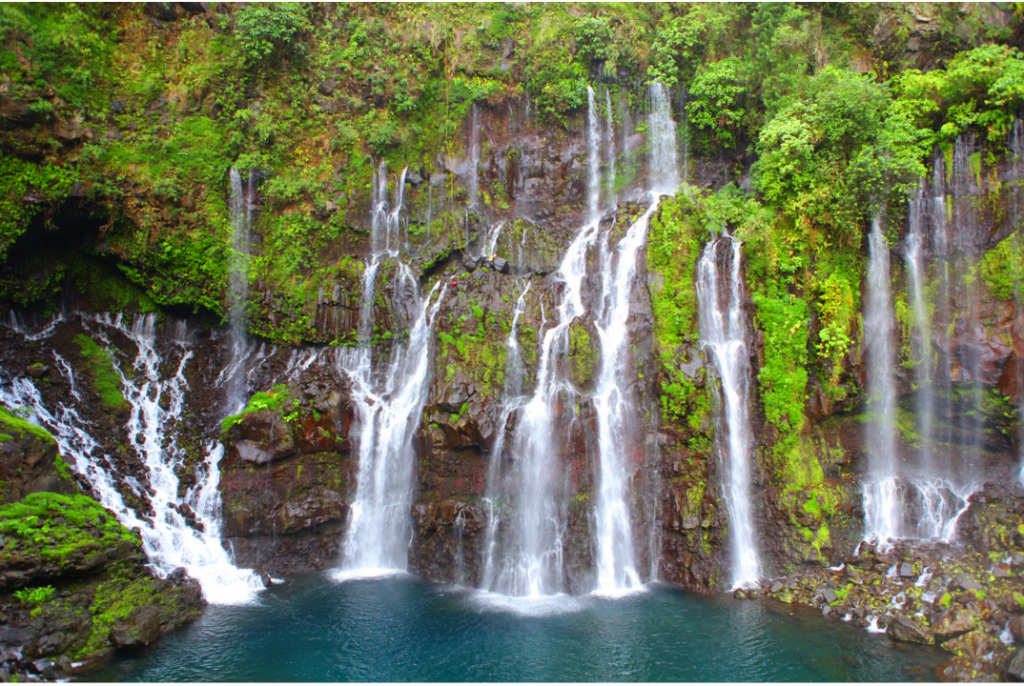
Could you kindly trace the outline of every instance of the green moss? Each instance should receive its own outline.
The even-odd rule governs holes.
[[[122,393],[120,377],[115,368],[115,361],[109,352],[85,334],[80,334],[74,339],[80,350],[84,364],[84,368],[92,375],[94,389],[102,402],[107,407],[114,410],[125,409],[129,406]]]
[[[272,412],[278,411],[288,398],[288,389],[287,384],[282,383],[274,386],[270,392],[258,392],[253,395],[242,412],[223,418],[221,425],[223,435],[243,421],[245,415],[265,410]]]
[[[69,495],[41,492],[28,495],[23,501],[0,506],[0,531],[9,539],[1,558],[17,554],[23,556],[30,555],[29,551],[46,561],[62,565],[77,554],[86,555],[99,550],[99,546],[115,545],[125,540],[136,546],[142,544],[137,535],[128,530],[94,500],[84,495]]]
[[[9,431],[20,436],[26,433],[30,434],[49,443],[56,443],[56,439],[45,428],[35,425],[20,417],[12,415],[6,408],[0,406],[0,424],[4,427],[5,431]],[[0,441],[8,440],[12,440],[12,436],[5,433]]]
[[[985,253],[976,269],[989,292],[995,297],[1004,300],[1009,300],[1015,297],[1020,298],[1022,294],[1022,279],[1024,279],[1024,235],[1019,231],[999,242],[996,247]]]

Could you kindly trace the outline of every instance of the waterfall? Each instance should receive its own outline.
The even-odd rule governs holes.
[[[124,396],[131,408],[127,427],[128,449],[138,457],[145,469],[144,484],[131,475],[120,477],[136,497],[150,506],[153,516],[141,517],[125,503],[115,484],[116,464],[87,430],[88,423],[81,418],[75,408],[61,403],[54,409],[47,408],[31,380],[15,378],[9,389],[0,389],[0,399],[9,406],[28,406],[39,421],[53,432],[63,456],[73,461],[75,471],[86,477],[103,506],[112,511],[126,527],[139,529],[149,562],[162,577],[183,566],[201,584],[204,597],[211,603],[234,604],[249,602],[263,585],[253,571],[235,568],[220,541],[219,463],[224,447],[214,441],[205,447],[206,459],[197,484],[180,497],[177,474],[186,457],[185,450],[179,447],[172,430],[181,419],[187,385],[185,370],[194,353],[184,345],[176,343],[166,358],[156,351],[155,315],[136,316],[130,328],[124,324],[121,315],[82,316],[82,323],[113,357],[122,354],[111,342],[107,331],[115,331],[133,342],[138,350],[129,376],[116,367]],[[191,509],[200,528],[191,528],[184,515]]]
[[[649,175],[654,185],[654,190],[662,194],[674,194],[680,183],[677,144],[676,124],[671,118],[670,102],[668,89],[661,83],[651,83],[648,88],[649,105],[648,134]]]
[[[233,414],[243,410],[247,395],[247,385],[242,361],[247,351],[246,303],[248,292],[251,210],[255,185],[255,178],[251,172],[248,181],[248,195],[244,192],[241,177],[237,169],[232,167],[229,172],[230,186],[230,210],[232,230],[232,250],[229,262],[229,283],[230,293],[229,316],[230,368],[234,371],[227,377],[226,404],[226,414]]]
[[[924,472],[929,474],[933,472],[932,446],[934,441],[933,431],[934,397],[931,346],[931,325],[924,292],[925,286],[924,238],[926,212],[925,189],[923,181],[917,188],[909,204],[909,232],[906,241],[904,254],[908,269],[911,303],[914,316],[912,334],[912,353],[919,370],[917,376],[918,387],[916,408],[923,441],[922,455]]]
[[[719,410],[717,421],[715,448],[726,475],[725,492],[729,518],[732,584],[735,589],[754,583],[761,575],[759,557],[755,535],[751,475],[752,441],[749,412],[750,367],[749,362],[748,334],[743,313],[743,286],[741,266],[741,242],[733,238],[723,229],[722,235],[711,240],[705,248],[697,266],[697,290],[702,344],[711,354],[711,361],[721,383],[713,387],[717,391]],[[722,284],[725,273],[728,280]]]
[[[554,409],[559,395],[573,392],[558,362],[568,348],[570,323],[585,312],[582,300],[582,284],[585,274],[587,253],[598,235],[598,223],[592,222],[582,228],[568,248],[555,277],[562,285],[557,308],[557,323],[544,332],[534,392],[526,404],[517,408],[518,418],[509,453],[514,456],[515,487],[511,489],[515,513],[502,546],[506,554],[496,567],[490,590],[506,595],[523,596],[548,595],[562,590],[563,564],[563,538],[566,528],[565,510],[559,489],[562,479],[557,458],[559,451],[553,440],[556,428]]]
[[[1015,183],[1016,187],[1013,192],[1011,208],[1012,224],[1018,232],[1024,232],[1021,227],[1022,211],[1024,207],[1024,121],[1018,118],[1014,121],[1008,146],[1012,157],[1012,179]],[[1024,395],[1022,395],[1021,404],[1019,410],[1020,434],[1020,444],[1021,448],[1019,482],[1024,486]],[[1024,307],[1024,295],[1018,282],[1014,294],[1018,309]],[[1018,384],[1024,389],[1024,365],[1018,365]]]
[[[889,249],[882,233],[880,213],[874,217],[869,238],[869,259],[864,327],[865,345],[867,349],[868,401],[870,417],[867,441],[868,453],[868,471],[863,485],[866,534],[884,544],[902,536],[902,516],[896,470],[897,460],[894,421],[897,408],[894,374],[895,356],[893,347],[895,324],[890,287]]]
[[[373,382],[368,351],[338,349],[337,367],[352,381],[351,399],[358,416],[358,466],[357,487],[344,540],[341,578],[372,575],[391,570],[405,570],[411,531],[409,515],[414,489],[415,457],[411,440],[421,416],[429,382],[430,346],[434,325],[446,288],[434,299],[441,284],[437,283],[425,298],[420,295],[417,280],[407,265],[399,263],[399,288],[410,294],[409,309],[417,313],[410,330],[408,344],[395,346],[387,371],[379,388]]]
[[[593,88],[588,85],[587,92],[588,99],[586,145],[587,155],[587,181],[588,221],[596,222],[600,215],[600,149],[602,140],[600,116],[595,103],[595,94]]]
[[[386,162],[382,161],[372,181],[371,249],[375,261],[383,256],[397,257],[401,248],[402,229],[401,212],[403,207],[405,183],[408,167],[404,167],[397,180],[392,202],[388,203]]]
[[[504,492],[492,494],[492,515],[500,498],[513,512],[502,527],[492,520],[496,545],[505,552],[500,561],[491,560],[485,588],[505,595],[520,596],[548,595],[562,591],[564,571],[563,540],[567,527],[565,502],[560,487],[563,482],[554,436],[557,426],[554,412],[560,396],[575,393],[560,362],[568,350],[570,326],[573,320],[584,315],[583,290],[587,254],[599,235],[600,163],[600,121],[592,88],[588,88],[587,141],[587,195],[588,221],[577,233],[554,277],[561,285],[557,309],[557,323],[544,332],[534,391],[526,403],[509,410],[518,416],[508,453],[513,457],[511,483],[502,488],[496,473],[491,487]],[[497,470],[503,456],[492,450],[492,467]]]
[[[472,209],[477,207],[479,203],[478,190],[478,180],[480,156],[480,132],[479,107],[475,102],[472,106],[472,121],[470,134],[471,142],[470,148],[471,158],[471,169],[469,181],[469,203],[468,207]]]
[[[380,259],[385,256],[398,257],[400,250],[400,231],[406,168],[399,177],[392,205],[388,206],[386,166],[381,162],[373,186],[374,201],[371,228],[372,254],[364,270],[359,320],[357,325],[358,347],[336,349],[335,366],[352,384],[350,399],[358,417],[358,461],[357,485],[344,538],[341,566],[336,578],[372,575],[387,571],[405,570],[411,531],[409,516],[414,490],[415,457],[411,441],[422,412],[429,383],[431,341],[438,310],[447,289],[438,282],[425,297],[421,293],[418,281],[408,265],[399,260],[394,291],[395,307],[404,307],[410,325],[408,342],[394,345],[386,373],[378,380],[373,373],[371,338],[373,327],[373,304]]]
[[[636,421],[636,401],[631,392],[635,374],[630,364],[629,335],[630,298],[636,287],[637,255],[645,242],[650,220],[657,208],[662,194],[674,192],[678,185],[675,127],[668,109],[667,91],[655,84],[652,88],[666,97],[652,97],[648,126],[652,150],[658,151],[657,163],[651,163],[651,202],[648,208],[628,230],[614,251],[607,249],[608,233],[603,236],[599,265],[603,290],[600,310],[595,322],[601,348],[601,365],[593,398],[598,420],[599,436],[599,481],[595,514],[595,539],[597,580],[596,591],[605,594],[616,594],[639,588],[642,582],[636,568],[633,540],[635,502],[632,495],[632,474],[638,466],[633,458],[639,446],[643,445]],[[611,127],[610,104],[606,99],[609,129]]]
[[[495,555],[502,516],[501,509],[513,493],[508,481],[503,476],[502,467],[507,458],[504,450],[506,429],[511,415],[522,403],[524,371],[521,350],[518,340],[518,323],[526,308],[525,297],[531,285],[528,281],[516,301],[513,312],[513,318],[506,344],[505,380],[503,390],[504,401],[495,432],[495,442],[491,452],[487,476],[487,495],[484,500],[487,508],[488,518],[484,548],[484,568],[482,576],[482,588],[489,589],[494,585]]]
[[[630,298],[636,286],[636,255],[645,242],[650,219],[658,205],[656,198],[641,217],[630,227],[616,249],[617,259],[613,270],[611,251],[603,251],[601,268],[608,293],[602,314],[596,323],[601,349],[601,367],[593,399],[598,418],[600,467],[595,519],[597,592],[613,593],[631,590],[642,586],[634,558],[632,510],[634,505],[630,486],[635,465],[632,459],[637,447],[636,403],[630,391],[634,377],[629,360],[629,332]]]
[[[609,209],[614,210],[617,204],[615,191],[616,175],[615,167],[616,157],[615,131],[610,96],[610,91],[605,89],[605,123],[605,139],[604,144],[607,156],[606,189]]]

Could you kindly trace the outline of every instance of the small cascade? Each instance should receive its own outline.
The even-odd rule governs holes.
[[[498,240],[505,225],[505,221],[499,221],[490,227],[487,231],[485,235],[481,254],[477,257],[486,260],[493,260],[497,253]]]
[[[396,345],[381,388],[376,388],[372,378],[368,348],[358,348],[353,351],[339,348],[337,366],[352,382],[351,400],[359,417],[358,444],[359,462],[356,492],[344,541],[342,567],[339,578],[374,575],[387,571],[405,570],[411,532],[409,518],[414,486],[415,458],[411,442],[425,402],[429,379],[430,351],[434,322],[447,287],[434,299],[441,283],[436,284],[426,298],[420,295],[417,280],[406,264],[400,262],[398,276],[400,290],[413,295],[408,307],[418,313],[411,326],[407,346]]]
[[[637,447],[636,405],[631,393],[633,375],[629,357],[629,331],[630,299],[635,289],[637,254],[645,242],[650,219],[659,204],[656,199],[626,233],[615,251],[602,251],[601,270],[606,293],[603,310],[596,323],[601,349],[601,366],[593,398],[598,419],[600,471],[596,507],[595,543],[596,547],[597,591],[601,593],[618,593],[639,588],[642,582],[636,568],[633,540],[634,523],[631,514],[634,508],[631,486],[633,473],[638,466],[633,459]]]
[[[595,102],[595,94],[593,88],[588,85],[587,92],[588,98],[586,143],[588,172],[587,177],[588,221],[596,221],[600,214],[600,174],[602,133],[601,132],[602,123]]]
[[[1012,157],[1012,179],[1016,185],[1013,191],[1011,207],[1011,214],[1012,226],[1017,227],[1017,232],[1022,232],[1021,223],[1024,219],[1024,121],[1018,118],[1014,121],[1010,136],[1008,147]],[[1021,431],[1020,442],[1021,448],[1019,482],[1024,486],[1024,398],[1022,398],[1019,414]],[[1019,282],[1014,294],[1018,311],[1024,306],[1024,292],[1020,289]],[[1024,388],[1024,365],[1018,365],[1018,384]]]
[[[468,181],[469,203],[468,207],[471,209],[478,207],[479,203],[478,181],[480,157],[481,153],[480,146],[480,120],[479,107],[475,102],[472,106],[472,121],[470,135],[471,141],[470,145],[471,163],[470,177]]]
[[[408,342],[394,345],[386,373],[378,379],[373,373],[372,350],[369,344],[373,328],[373,302],[376,295],[376,278],[382,257],[399,257],[401,217],[406,169],[400,174],[392,206],[387,203],[387,178],[385,164],[381,163],[373,186],[374,202],[371,230],[373,252],[363,274],[363,289],[357,333],[359,344],[356,348],[339,348],[335,353],[335,367],[352,383],[351,400],[358,415],[357,442],[359,460],[356,491],[345,534],[339,579],[405,570],[411,530],[408,516],[413,497],[415,462],[411,439],[424,405],[429,381],[430,353],[434,323],[447,288],[439,283],[423,298],[418,281],[409,266],[399,260],[394,295],[396,305],[405,309],[410,324]],[[321,356],[316,350],[305,364],[311,364]]]
[[[917,377],[919,388],[917,395],[917,414],[923,440],[922,457],[922,469],[927,473],[932,473],[934,469],[932,453],[933,435],[934,396],[931,345],[931,326],[925,294],[925,278],[924,234],[927,215],[924,183],[919,186],[909,204],[909,233],[906,240],[904,255],[907,263],[913,319],[912,336],[912,355],[917,367]]]
[[[868,451],[868,470],[863,483],[866,537],[876,539],[883,545],[904,535],[897,477],[896,440],[894,422],[896,412],[895,357],[893,346],[895,328],[890,281],[889,249],[882,232],[880,214],[873,218],[869,242],[869,258],[866,301],[864,316],[865,345],[867,349],[868,403],[870,417],[867,441]]]
[[[616,181],[616,150],[614,122],[610,97],[610,91],[605,89],[605,132],[604,144],[607,157],[606,188],[607,202],[610,209],[614,210],[617,204],[615,187]]]
[[[676,124],[671,118],[669,91],[662,83],[651,83],[648,88],[649,107],[648,126],[648,142],[649,174],[655,192],[662,194],[674,194],[680,183]]]
[[[133,342],[137,349],[132,375],[126,375],[117,367],[124,396],[131,408],[127,429],[129,448],[145,467],[145,484],[128,475],[120,478],[142,502],[148,503],[153,516],[142,518],[125,503],[115,484],[116,464],[89,432],[88,425],[73,407],[60,403],[56,409],[47,408],[31,380],[15,378],[9,389],[0,390],[0,397],[7,405],[31,407],[38,421],[54,433],[63,456],[73,461],[75,470],[87,479],[99,499],[126,527],[139,529],[147,555],[155,570],[163,577],[182,567],[201,584],[205,598],[211,603],[234,604],[249,602],[263,585],[254,572],[234,567],[220,540],[220,498],[217,488],[220,474],[217,466],[224,448],[216,442],[206,446],[206,460],[197,485],[179,497],[179,480],[176,474],[185,460],[185,452],[177,444],[172,428],[180,421],[187,384],[184,373],[193,351],[175,344],[169,356],[163,358],[156,350],[155,314],[136,317],[129,328],[119,315],[83,316],[83,324],[115,358],[121,355],[107,333],[115,332]],[[184,513],[191,510],[199,527],[190,526]],[[162,369],[172,370],[162,377]]]
[[[251,172],[248,181],[248,194],[244,191],[241,176],[233,166],[229,173],[231,194],[230,207],[232,230],[232,250],[229,262],[229,286],[230,290],[229,321],[229,341],[230,349],[229,366],[233,371],[227,378],[226,392],[227,398],[225,414],[234,414],[243,410],[248,394],[243,362],[247,349],[247,337],[246,309],[248,292],[250,237],[253,197],[255,181]]]
[[[513,312],[513,318],[506,344],[505,380],[503,390],[504,401],[495,433],[495,443],[492,449],[487,476],[488,491],[485,499],[488,515],[484,549],[484,568],[482,576],[482,588],[489,589],[494,585],[496,547],[498,543],[498,532],[502,519],[502,507],[513,493],[511,481],[503,476],[502,463],[506,458],[504,449],[506,429],[513,412],[524,402],[523,393],[524,370],[521,349],[518,339],[518,323],[526,308],[525,298],[531,286],[528,281],[516,301]]]
[[[743,312],[743,286],[741,264],[741,243],[723,230],[722,235],[708,242],[697,266],[697,290],[702,344],[711,354],[710,358],[721,382],[720,389],[716,386],[719,409],[716,433],[716,450],[726,475],[725,486],[732,558],[731,569],[733,587],[738,588],[754,583],[762,575],[756,539],[752,495],[752,441],[749,411],[750,368],[747,329]]]
[[[558,446],[554,444],[556,418],[553,411],[560,394],[574,392],[557,362],[568,349],[570,323],[585,312],[582,300],[582,285],[586,269],[586,255],[598,236],[598,223],[592,222],[583,227],[568,248],[556,276],[562,284],[556,324],[544,332],[534,392],[526,404],[517,409],[518,419],[510,447],[516,462],[514,469],[516,482],[512,494],[515,512],[499,547],[506,552],[503,559],[496,563],[492,585],[488,589],[505,595],[520,596],[549,595],[563,590],[563,537],[567,526],[565,508],[560,487],[562,476],[557,458]]]
[[[378,167],[377,174],[373,177],[372,190],[371,247],[375,263],[381,256],[397,257],[402,246],[402,225],[401,212],[403,207],[405,183],[408,168],[404,167],[397,180],[392,201],[388,203],[386,163],[382,161]]]

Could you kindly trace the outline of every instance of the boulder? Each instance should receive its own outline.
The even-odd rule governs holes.
[[[829,604],[836,602],[839,598],[835,591],[831,588],[828,588],[822,593],[822,597],[825,602]]]
[[[932,622],[932,630],[940,642],[953,638],[972,630],[977,627],[977,617],[967,610],[959,608],[953,608],[945,612]]]
[[[992,571],[992,575],[997,579],[1004,578],[1011,578],[1015,576],[1011,570],[1010,565],[1005,563],[1000,563],[995,565]]]
[[[980,661],[958,658],[942,664],[936,671],[937,681],[951,683],[974,682],[997,682],[1001,680],[998,672],[989,664]]]
[[[1018,642],[1024,643],[1024,616],[1019,615],[1010,619],[1008,624],[1011,632]]]
[[[901,578],[916,578],[917,575],[914,572],[913,565],[908,562],[904,562],[899,565],[898,570],[898,576]]]
[[[1019,649],[1011,660],[1006,670],[1007,676],[1016,681],[1024,681],[1024,648]]]
[[[965,574],[960,574],[956,577],[955,577],[952,583],[953,588],[966,591],[975,590],[982,590],[982,587],[975,581]]]
[[[942,643],[941,647],[953,653],[959,657],[978,659],[992,651],[994,646],[989,636],[983,630],[974,630]]]
[[[111,628],[109,636],[110,642],[118,649],[138,649],[143,648],[153,643],[159,638],[160,630],[159,611],[154,607],[145,607],[136,614],[132,620],[124,623],[118,624]]]
[[[901,642],[925,644],[933,644],[935,641],[931,633],[921,627],[913,621],[901,614],[896,614],[889,624],[887,634],[891,640]]]

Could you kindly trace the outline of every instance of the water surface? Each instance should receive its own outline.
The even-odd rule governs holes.
[[[155,648],[131,657],[121,657],[82,677],[93,680],[184,681],[892,681],[934,680],[934,667],[944,659],[938,650],[894,644],[887,639],[791,606],[734,600],[728,596],[704,597],[657,585],[623,598],[565,597],[529,602],[429,584],[408,576],[338,582],[320,575],[298,579],[263,593],[257,604],[246,606],[211,606],[192,625],[162,638]]]

